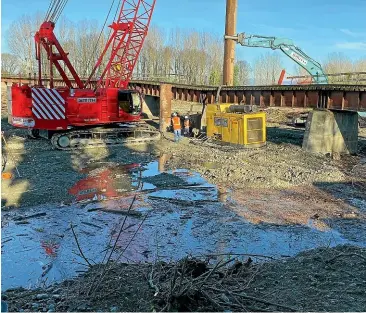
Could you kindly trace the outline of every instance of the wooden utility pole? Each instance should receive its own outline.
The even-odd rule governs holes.
[[[235,52],[235,46],[236,42],[231,39],[225,39],[224,54],[223,79],[223,85],[232,86],[234,81],[234,74]],[[226,0],[226,13],[225,36],[236,36],[237,7],[237,0]]]

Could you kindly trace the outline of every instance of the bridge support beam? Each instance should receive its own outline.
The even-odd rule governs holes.
[[[172,105],[171,106],[172,98],[172,85],[170,84],[160,84],[160,124],[159,128],[161,132],[166,132],[168,127],[170,126],[171,115],[172,111],[171,109]]]
[[[332,111],[328,110],[314,109],[309,115],[307,122],[303,144],[303,150],[313,153],[329,154],[333,155],[348,154],[353,154],[357,153],[358,139],[358,112],[342,111]]]

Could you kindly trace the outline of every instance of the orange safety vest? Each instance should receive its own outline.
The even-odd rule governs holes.
[[[173,128],[175,130],[181,129],[181,124],[180,117],[176,116],[172,118]]]
[[[184,120],[184,127],[188,128],[190,126],[190,122],[188,118],[187,120]]]

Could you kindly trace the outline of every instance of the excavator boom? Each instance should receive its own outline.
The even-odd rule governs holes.
[[[244,33],[241,33],[235,36],[225,36],[225,39],[230,39],[234,40],[239,44],[243,46],[252,47],[271,48],[269,49],[275,50],[279,49],[290,58],[309,73],[317,84],[328,84],[328,80],[327,76],[324,72],[320,64],[309,56],[303,51],[293,43],[292,39],[255,35],[248,35]]]

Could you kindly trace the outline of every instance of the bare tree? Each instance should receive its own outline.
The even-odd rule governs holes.
[[[138,78],[162,80],[185,83],[218,85],[222,84],[223,41],[221,37],[207,32],[200,32],[193,30],[184,30],[176,28],[167,36],[164,30],[155,26],[151,26],[134,71],[134,77]],[[97,22],[93,20],[83,20],[76,23],[69,20],[65,17],[61,17],[55,29],[56,36],[67,53],[71,62],[80,76],[84,77],[89,75],[109,36],[109,29],[101,30]],[[17,56],[19,61],[19,71],[25,74],[37,72],[37,63],[35,59],[34,42],[33,36],[43,20],[44,14],[38,13],[32,16],[24,16],[18,21],[14,22],[11,28],[12,32],[8,39],[10,49],[13,55]],[[252,68],[246,61],[237,60],[235,66],[234,81],[235,85],[246,85],[250,83],[252,72],[256,84],[276,84],[282,68],[282,61],[277,53],[267,53],[258,58]],[[47,75],[50,63],[44,50],[42,60],[43,73]],[[107,52],[99,69],[95,75],[99,76],[108,61],[109,53]],[[360,61],[356,66],[361,67],[365,64]],[[53,75],[58,75],[56,70]],[[67,74],[67,69],[63,67]]]
[[[14,74],[18,73],[19,69],[19,58],[16,56],[12,54],[6,53],[2,53],[1,56],[1,74]]]
[[[249,85],[250,77],[250,73],[251,71],[249,63],[245,61],[237,61],[234,67],[234,85],[237,86]]]
[[[324,69],[327,74],[334,74],[338,73],[351,72],[353,69],[353,65],[351,59],[342,53],[331,53],[333,54],[329,54],[327,59],[324,63]]]
[[[34,39],[34,35],[43,21],[44,13],[40,12],[33,15],[24,15],[18,20],[13,22],[10,26],[11,33],[8,34],[8,43],[11,53],[15,55],[19,58],[20,62],[20,71],[24,74],[32,73],[36,72],[37,66],[35,58]]]
[[[360,59],[355,62],[354,61],[354,65],[353,67],[355,72],[366,72],[366,56]]]
[[[146,40],[135,71],[136,77],[148,79],[163,79],[175,82],[182,82],[196,84],[219,84],[221,79],[222,49],[222,43],[218,44],[218,40],[210,34],[193,31],[183,31],[178,28],[172,31],[167,38],[162,30],[156,27],[152,27]]]
[[[137,63],[137,68],[135,69],[135,73],[138,78],[142,78],[147,79],[149,78],[156,79],[157,76],[160,76],[169,68],[168,63],[170,59],[170,55],[169,51],[164,51],[164,35],[163,30],[155,26],[151,26],[149,31]],[[169,59],[166,60],[164,59],[164,55]]]
[[[275,53],[266,52],[268,53],[263,54],[255,61],[254,68],[254,80],[256,85],[270,85],[277,84],[281,71],[283,67],[281,59],[279,55]]]
[[[324,69],[327,74],[332,74],[349,73],[351,74],[346,75],[328,76],[329,83],[352,83],[355,77],[351,73],[354,72],[356,62],[355,65],[349,57],[342,53],[333,53],[328,55],[328,57],[324,63]]]
[[[363,73],[365,73],[366,71],[366,57],[364,57],[354,62],[353,67],[354,72]],[[352,77],[351,83],[355,83],[363,85],[366,85],[366,74],[357,74]]]

